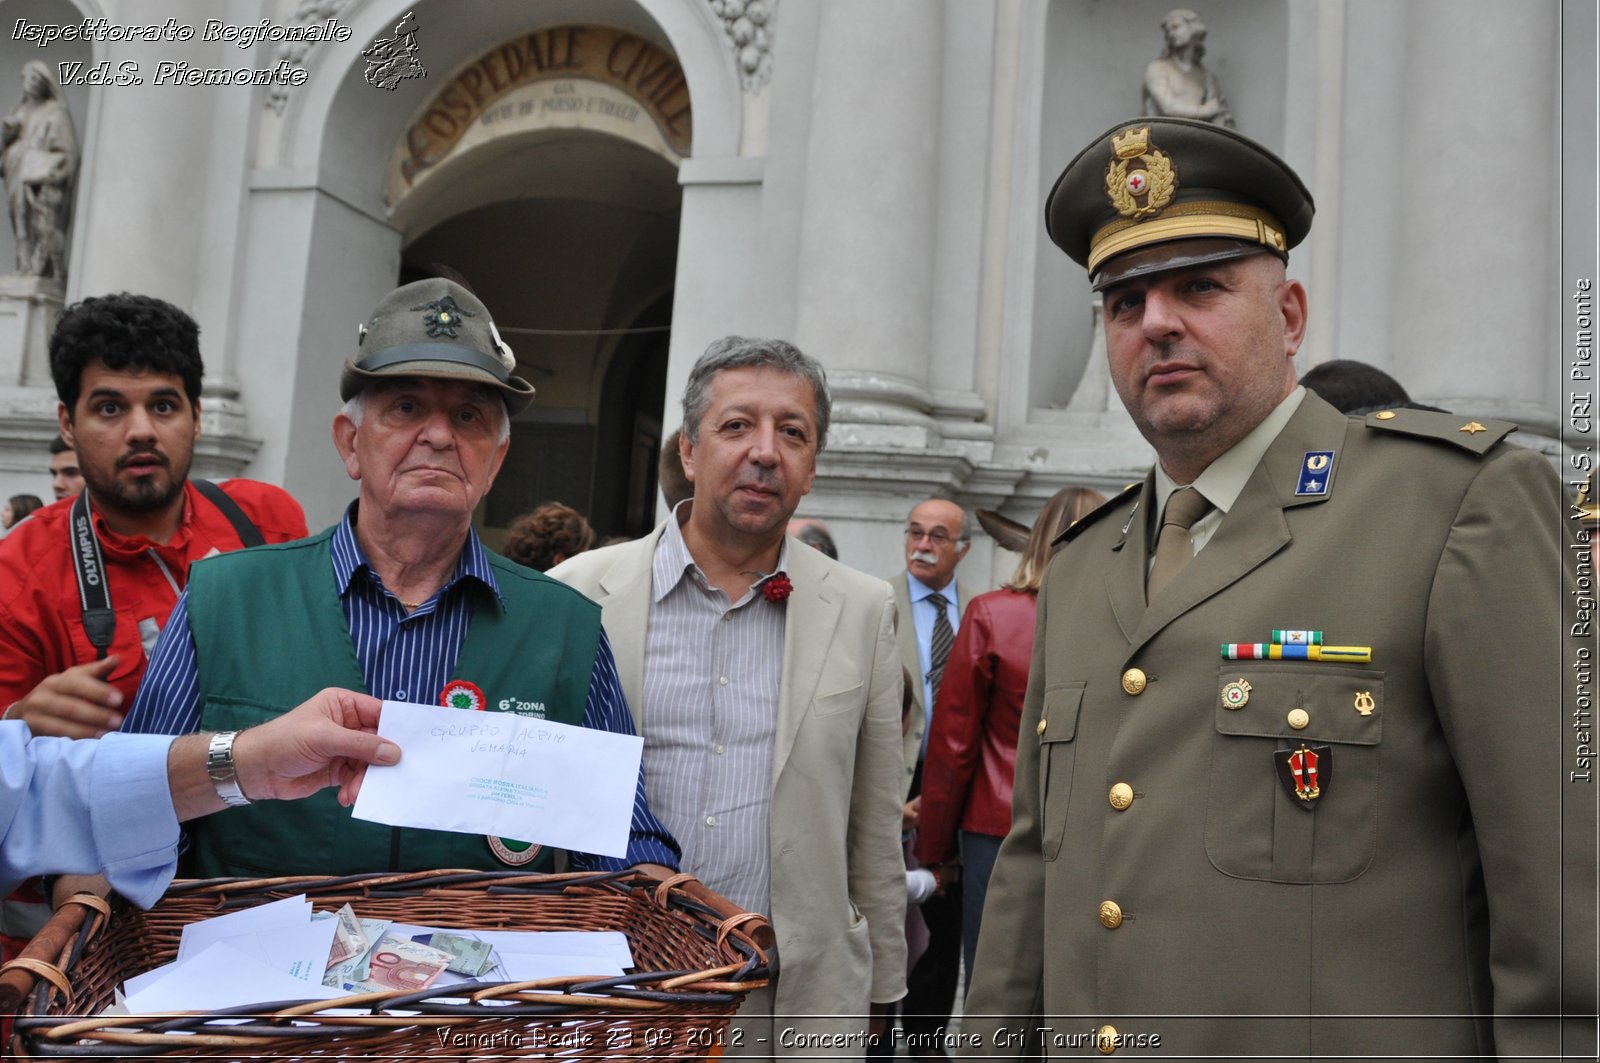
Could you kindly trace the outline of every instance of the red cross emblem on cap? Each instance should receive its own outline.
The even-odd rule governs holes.
[[[1126,185],[1129,191],[1135,195],[1141,195],[1147,190],[1148,180],[1144,171],[1135,171],[1126,178]]]

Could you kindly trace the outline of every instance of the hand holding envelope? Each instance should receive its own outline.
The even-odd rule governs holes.
[[[352,812],[353,817],[392,825],[475,833],[625,858],[643,746],[641,738],[507,713],[479,712],[385,700],[378,725],[378,734],[404,749],[404,759],[392,767],[370,767]]]

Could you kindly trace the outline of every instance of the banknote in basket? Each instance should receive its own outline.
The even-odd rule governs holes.
[[[356,991],[387,991],[391,990],[412,991],[429,988],[454,958],[450,953],[418,942],[386,936],[371,953],[369,978],[355,986]]]
[[[343,963],[352,957],[363,955],[371,946],[359,920],[347,902],[337,913],[338,923],[327,966],[329,968]]]
[[[364,981],[368,975],[368,965],[373,951],[383,938],[392,921],[375,919],[357,919],[358,924],[365,938],[370,944],[360,952],[352,955],[343,961],[329,967],[322,981],[325,986],[340,988]]]
[[[434,932],[426,943],[453,956],[447,970],[476,978],[493,965],[491,958],[492,946],[487,942],[447,932]]]

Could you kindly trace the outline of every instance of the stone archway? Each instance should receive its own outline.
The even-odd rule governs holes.
[[[348,12],[355,42],[384,37],[407,11],[414,11],[429,78],[408,80],[390,93],[365,84],[359,50],[312,52],[309,81],[277,114],[264,117],[243,229],[251,260],[242,270],[240,326],[234,338],[241,383],[255,405],[286,412],[287,428],[263,446],[259,475],[280,476],[304,503],[313,523],[334,518],[349,494],[348,484],[326,459],[326,426],[337,406],[336,380],[361,315],[395,282],[410,247],[452,214],[419,198],[396,212],[385,202],[386,178],[406,131],[441,87],[487,52],[530,32],[583,19],[624,30],[677,58],[693,104],[693,143],[689,161],[737,156],[744,109],[736,62],[721,22],[702,0],[578,0],[531,9],[513,4],[486,9],[465,34],[455,6],[443,0],[384,0]],[[471,171],[483,176],[520,154],[596,152],[593,129],[568,129],[566,138],[548,127],[476,146]],[[457,201],[455,213],[499,203],[503,189],[472,190],[452,180],[446,183],[472,203]],[[654,231],[640,234],[639,247],[659,256],[663,241]],[[643,306],[667,292],[636,293]],[[297,352],[292,372],[285,372],[285,351]],[[636,159],[655,154],[634,143]]]
[[[418,108],[391,156],[386,192],[392,224],[403,234],[401,281],[447,270],[466,278],[489,307],[540,397],[518,421],[505,467],[479,516],[491,541],[520,514],[546,501],[561,501],[592,517],[599,534],[640,534],[653,516],[655,448],[659,445],[681,200],[677,168],[693,144],[693,118],[685,76],[670,52],[627,30],[565,23],[530,32],[485,48]]]

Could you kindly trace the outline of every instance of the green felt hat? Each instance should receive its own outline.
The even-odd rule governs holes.
[[[535,393],[534,385],[513,374],[516,366],[515,356],[501,338],[485,305],[463,286],[444,278],[431,278],[398,287],[381,300],[367,323],[360,328],[358,359],[345,362],[340,384],[341,399],[349,400],[371,381],[396,376],[455,379],[483,383],[500,391],[509,414],[514,416],[530,405]]]

